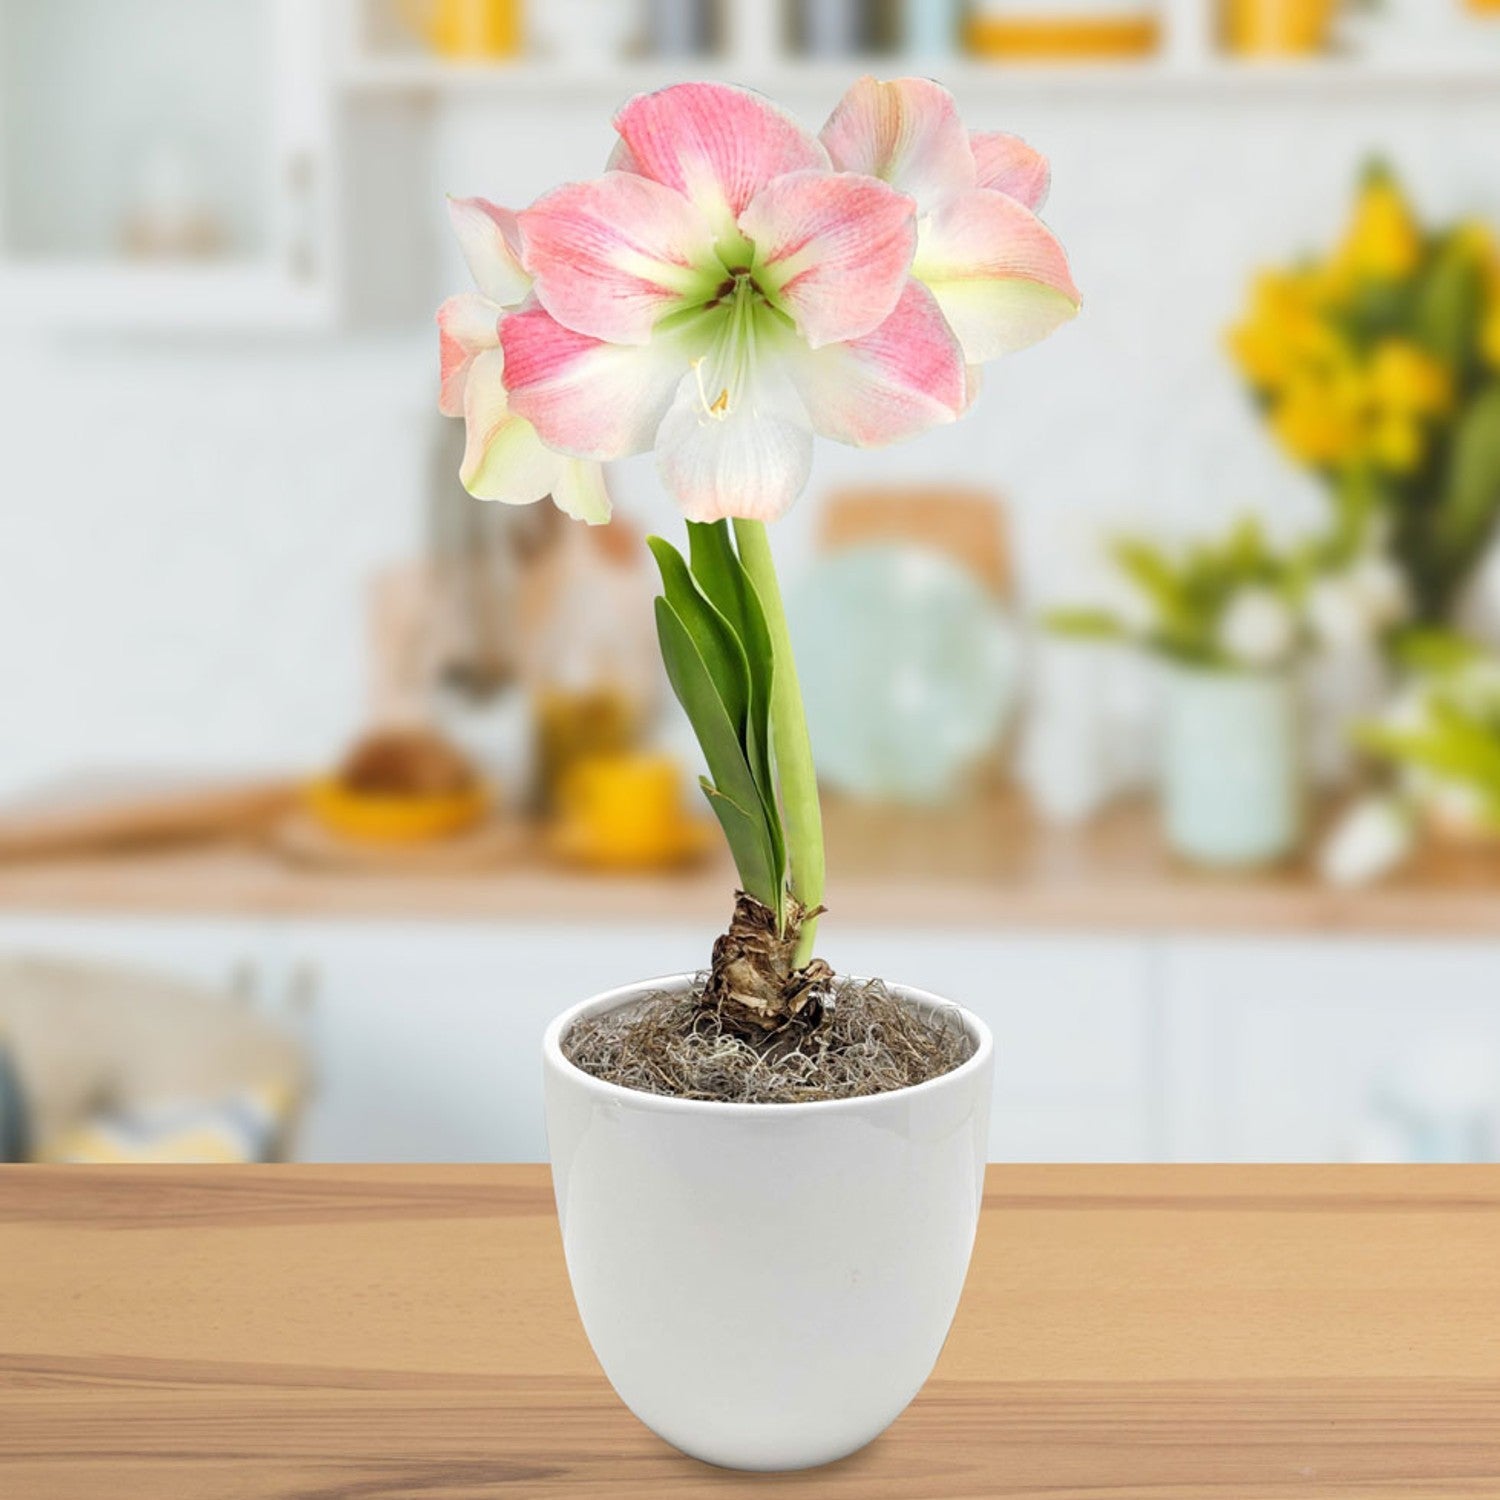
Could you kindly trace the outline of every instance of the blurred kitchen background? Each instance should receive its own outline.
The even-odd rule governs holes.
[[[776,531],[826,788],[832,878],[823,952],[841,970],[914,982],[979,1010],[997,1031],[995,1159],[1495,1159],[1500,1149],[1500,475],[1500,4],[1489,0],[413,0],[0,0],[0,1005],[0,1158],[541,1159],[538,1041],[547,1018],[601,988],[701,965],[727,914],[732,873],[696,797],[697,754],[656,663],[644,535],[682,531],[645,458],[611,468],[617,523],[603,531],[468,500],[456,482],[462,431],[436,414],[436,304],[469,282],[447,228],[445,192],[515,205],[603,167],[619,100],[682,77],[723,77],[767,90],[816,128],[855,75],[925,72],[951,85],[972,128],[1014,131],[1050,156],[1056,185],[1043,215],[1069,248],[1084,314],[1049,343],[992,369],[970,419],[881,456],[821,445],[810,490]]]

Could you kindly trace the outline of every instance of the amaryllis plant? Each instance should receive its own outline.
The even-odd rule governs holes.
[[[1013,135],[967,132],[949,92],[930,80],[865,78],[851,87],[816,138],[762,95],[722,84],[682,84],[631,99],[614,119],[619,139],[601,177],[564,185],[517,214],[477,198],[453,200],[452,219],[479,291],[451,298],[439,311],[443,411],[468,423],[462,482],[477,497],[524,505],[545,497],[590,524],[610,517],[600,463],[654,449],[661,477],[688,517],[689,557],[657,537],[650,544],[664,580],[656,617],[667,672],[698,737],[711,775],[702,784],[728,839],[742,884],[731,929],[716,943],[707,999],[744,1027],[765,1032],[815,1008],[829,971],[811,956],[825,860],[815,777],[790,641],[764,524],[785,512],[808,481],[814,433],[857,447],[882,447],[959,418],[973,401],[982,363],[1038,341],[1078,311],[1064,250],[1036,215],[1050,179],[1045,159]]]

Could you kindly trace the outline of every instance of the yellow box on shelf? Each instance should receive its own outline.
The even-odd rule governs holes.
[[[439,55],[454,60],[481,60],[514,56],[521,51],[523,42],[523,17],[521,0],[399,0],[399,12],[405,22]]]
[[[1225,0],[1223,15],[1226,44],[1231,52],[1244,56],[1285,57],[1314,55],[1327,49],[1339,0]]]
[[[1135,58],[1152,54],[1160,47],[1161,25],[1156,5],[1139,0],[980,0],[972,8],[964,31],[968,47],[974,55],[997,59],[1038,61]]]

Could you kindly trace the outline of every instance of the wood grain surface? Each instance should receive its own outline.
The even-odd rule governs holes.
[[[1500,1174],[1485,1168],[992,1167],[975,1260],[954,1330],[926,1392],[884,1437],[853,1459],[806,1475],[730,1475],[680,1457],[633,1420],[600,1376],[572,1310],[544,1167],[350,1167],[0,1168],[0,1494],[11,1500],[455,1500],[518,1496],[635,1499],[759,1492],[868,1499],[1000,1496],[1047,1500],[1265,1500],[1408,1496],[1493,1500],[1500,1492]]]
[[[1265,872],[1210,872],[1184,865],[1163,845],[1156,809],[1147,803],[1122,803],[1081,828],[1061,829],[1040,822],[1016,792],[1001,792],[945,809],[880,808],[829,797],[825,809],[832,878],[827,900],[841,925],[1038,930],[1230,932],[1500,937],[1500,849],[1431,845],[1390,880],[1370,889],[1336,890],[1320,882],[1308,856]],[[494,868],[452,874],[301,869],[267,849],[232,847],[102,858],[0,863],[0,911],[557,921],[559,913],[591,924],[672,918],[721,926],[734,877],[725,856],[683,873],[593,876],[548,863],[538,838],[519,837]]]

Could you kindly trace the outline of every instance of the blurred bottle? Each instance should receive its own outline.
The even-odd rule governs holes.
[[[531,782],[532,742],[530,708],[523,680],[524,639],[522,601],[527,570],[554,545],[566,520],[550,505],[515,507],[476,502],[456,479],[464,444],[463,425],[435,418],[426,521],[426,557],[419,571],[427,596],[424,604],[403,606],[399,595],[386,601],[388,640],[384,656],[399,658],[403,619],[420,607],[420,618],[404,626],[404,637],[420,642],[406,647],[422,683],[423,699],[443,731],[482,767],[487,777],[521,802]]]
[[[563,525],[557,549],[527,578],[531,595],[526,618],[528,667],[535,748],[535,800],[543,812],[556,811],[561,788],[575,765],[602,755],[620,755],[643,746],[657,703],[660,673],[650,611],[651,585],[640,564],[639,538],[617,518],[610,527],[594,530],[573,522]]]
[[[917,59],[945,59],[953,56],[958,47],[962,7],[959,0],[906,0],[902,40],[904,54]]]
[[[1160,753],[1156,733],[1160,718],[1159,685],[1153,666],[1122,645],[1045,634],[1033,642],[1026,716],[1018,754],[1017,772],[1037,810],[1047,821],[1067,825],[1085,822],[1122,792],[1140,788],[1154,777]]]
[[[521,51],[523,33],[521,0],[399,0],[400,13],[409,26],[437,53],[451,59],[489,59],[513,56]]]
[[[711,0],[648,0],[646,11],[645,46],[649,55],[664,58],[696,57],[711,54],[718,49],[717,17]]]
[[[857,55],[868,50],[871,44],[871,9],[865,0],[801,0],[796,12],[796,48],[803,55],[818,58],[837,58]]]

